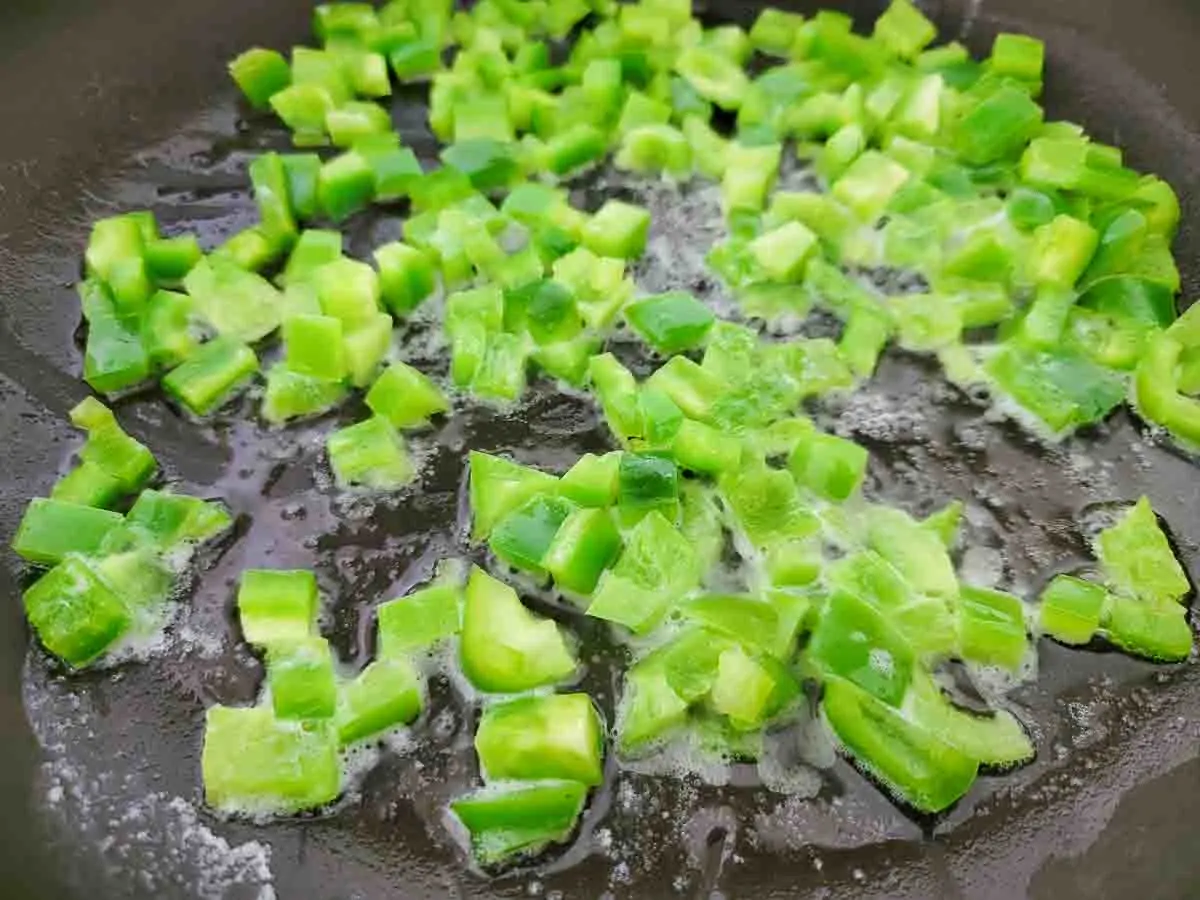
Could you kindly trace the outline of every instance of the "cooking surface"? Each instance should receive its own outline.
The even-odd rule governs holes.
[[[472,776],[471,724],[442,690],[419,726],[422,749],[393,747],[340,816],[264,827],[220,824],[196,812],[200,713],[205,703],[252,699],[257,669],[246,650],[225,639],[231,580],[248,564],[315,567],[336,603],[330,634],[347,662],[368,651],[369,607],[427,576],[433,561],[454,549],[464,450],[511,451],[524,461],[558,468],[605,440],[588,403],[537,390],[507,416],[477,409],[415,442],[427,455],[419,492],[376,505],[340,500],[313,474],[326,421],[266,436],[245,413],[211,430],[184,423],[153,395],[119,405],[123,419],[190,492],[225,498],[242,518],[237,540],[205,575],[168,652],[152,662],[65,681],[49,677],[40,652],[27,659],[15,558],[5,557],[6,626],[0,639],[0,873],[10,897],[254,897],[269,882],[280,897],[562,895],[784,897],[1186,897],[1200,877],[1200,846],[1187,801],[1200,794],[1200,668],[1160,669],[1116,654],[1083,654],[1042,642],[1040,679],[1015,695],[1023,717],[1037,726],[1038,761],[1010,776],[986,779],[942,822],[913,823],[844,763],[834,766],[813,801],[740,784],[756,776],[738,768],[726,788],[652,775],[622,776],[615,791],[595,801],[580,840],[545,873],[521,872],[493,885],[468,875],[438,819],[437,807]],[[223,62],[249,44],[285,46],[307,35],[307,5],[135,3],[10,3],[0,18],[0,116],[0,384],[6,439],[0,519],[10,534],[28,497],[44,492],[77,439],[64,424],[66,411],[84,392],[72,337],[79,316],[72,285],[89,222],[106,211],[147,206],[211,235],[235,231],[254,216],[243,173],[247,152],[283,134],[272,125],[241,134]],[[873,450],[871,493],[922,512],[956,496],[970,502],[969,565],[992,568],[1002,549],[1008,577],[1026,589],[1083,553],[1080,528],[1102,504],[1147,492],[1168,523],[1189,572],[1200,562],[1195,467],[1146,440],[1125,413],[1051,453],[961,398],[919,362],[896,355],[826,423]],[[1182,2],[1130,5],[1058,2],[1029,19],[1002,14],[1025,5],[1013,1],[969,8],[977,44],[997,25],[1034,32],[1050,44],[1048,108],[1127,148],[1132,164],[1163,174],[1183,196],[1186,217],[1177,248],[1188,296],[1200,271],[1187,209],[1200,191],[1196,135],[1200,98],[1192,89],[1188,51],[1200,29],[1200,12]],[[655,237],[639,281],[690,278],[664,242],[679,200],[655,195]],[[381,215],[353,223],[350,250],[357,253],[395,234],[397,219]],[[791,789],[810,794],[819,785],[796,760],[785,760]],[[603,665],[594,665],[584,685],[612,700]],[[40,757],[30,724],[52,752]],[[942,25],[958,20],[945,3]]]

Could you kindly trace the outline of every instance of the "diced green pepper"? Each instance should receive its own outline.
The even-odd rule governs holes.
[[[335,799],[341,790],[336,736],[331,725],[277,720],[268,707],[236,708],[213,706],[207,710],[202,765],[206,800],[210,806],[227,812],[254,813],[292,813],[321,806]]]
[[[589,219],[582,232],[583,245],[599,256],[629,259],[637,259],[644,252],[651,219],[649,211],[644,208],[615,200],[609,200]]]
[[[959,598],[960,649],[964,658],[986,664],[996,664],[1012,670],[1017,669],[1025,658],[1028,648],[1023,609],[1019,599],[1008,593],[963,585]]]
[[[711,310],[689,293],[682,291],[672,291],[639,299],[626,306],[625,315],[631,326],[646,342],[661,353],[672,355],[695,347],[702,342],[715,320]]]
[[[378,649],[380,657],[389,658],[398,657],[415,650],[424,650],[458,633],[460,629],[462,589],[458,583],[436,583],[397,599],[386,602],[378,608]]]
[[[318,608],[318,591],[315,577],[311,572],[300,570],[246,570],[243,574],[237,597],[237,605],[243,636],[248,643],[261,647],[300,640],[313,636]]]
[[[475,687],[487,693],[515,693],[563,681],[575,672],[577,663],[555,621],[538,617],[523,606],[515,591],[477,568],[473,568],[467,584],[459,651],[463,672]]]
[[[866,770],[913,807],[924,812],[941,812],[963,796],[974,782],[978,766],[977,761],[933,732],[912,724],[897,711],[850,682],[834,678],[825,682],[822,705],[825,718],[842,744]]]
[[[261,109],[266,107],[273,96],[291,84],[291,70],[285,58],[277,51],[256,47],[245,51],[229,63],[229,72],[252,106]]]
[[[267,685],[270,692],[275,716],[279,719],[324,719],[332,717],[335,711],[337,695],[332,653],[327,641],[320,637],[308,637],[283,643],[273,642],[267,646]]]
[[[131,612],[120,596],[112,591],[91,567],[79,556],[67,556],[61,563],[44,575],[25,592],[23,600],[26,615],[34,632],[46,648],[74,668],[81,668],[100,656],[128,632],[132,624]]]
[[[1041,595],[1039,619],[1042,632],[1064,644],[1075,645],[1087,644],[1095,635],[1100,625],[1108,594],[1101,585],[1067,575],[1058,575],[1049,584]]]
[[[210,256],[196,264],[184,279],[184,287],[195,302],[197,314],[212,326],[221,336],[251,343],[262,339],[279,325],[281,304],[279,292],[263,278],[238,266],[233,260],[219,256]]]
[[[423,704],[420,676],[410,662],[403,658],[388,658],[373,661],[352,681],[340,688],[338,707],[335,720],[340,744],[344,746],[379,734],[393,727],[410,723],[419,715]]]
[[[473,854],[484,865],[494,864],[519,853],[532,853],[551,843],[563,842],[569,837],[582,810],[588,790],[586,784],[570,781],[548,781],[511,785],[499,788],[487,788],[456,799],[450,803],[450,809],[470,834]]]
[[[416,470],[400,435],[386,418],[376,415],[359,423],[339,429],[329,434],[326,440],[326,449],[337,484],[342,487],[358,485],[378,490],[395,490],[409,483],[415,476]]]
[[[1143,497],[1115,524],[1097,535],[1095,546],[1096,553],[1104,568],[1105,578],[1115,592],[1150,603],[1164,603],[1180,600],[1191,591],[1191,586],[1168,541],[1147,498]]]
[[[1107,606],[1103,632],[1108,639],[1128,653],[1159,662],[1173,662],[1185,660],[1191,653],[1193,638],[1184,607],[1175,602],[1152,601],[1115,595]]]
[[[476,540],[486,539],[499,521],[537,494],[556,492],[557,480],[552,475],[488,454],[472,450],[469,457],[470,473],[470,502],[473,518],[472,536]]]
[[[603,735],[599,716],[589,696],[583,692],[522,698],[489,706],[482,715],[475,738],[475,745],[485,777],[488,781],[563,779],[591,786],[599,785],[603,779]]]
[[[597,508],[610,506],[616,502],[619,482],[620,451],[616,451],[599,456],[589,453],[582,456],[559,480],[559,493],[583,507]]]
[[[862,600],[844,591],[835,591],[826,602],[806,650],[807,656],[827,675],[834,675],[847,679],[881,700],[897,707],[902,701],[912,676],[914,657],[912,649],[907,642],[879,612]]]
[[[101,509],[52,499],[35,498],[28,506],[12,542],[13,550],[26,561],[43,566],[55,566],[71,553],[90,555],[100,548],[106,536],[123,521],[119,514]]]
[[[500,520],[492,530],[489,539],[489,546],[499,559],[515,567],[539,575],[544,574],[542,560],[553,541],[557,532],[574,509],[574,503],[549,493],[535,496]]]
[[[603,571],[614,561],[621,549],[620,536],[609,510],[597,508],[574,509],[562,522],[542,556],[540,563],[553,577],[558,587],[582,595],[588,595],[594,590]]]
[[[937,36],[936,26],[909,0],[892,0],[888,7],[876,21],[872,37],[898,57],[912,60]]]
[[[365,399],[367,406],[377,415],[384,416],[394,427],[402,429],[418,427],[427,424],[431,416],[448,412],[450,408],[449,403],[445,396],[429,378],[414,368],[401,362],[395,362],[386,368],[369,390]]]
[[[851,441],[831,435],[813,431],[801,437],[794,447],[789,457],[789,468],[800,484],[830,500],[843,501],[852,495],[862,483],[869,457],[867,450]]]

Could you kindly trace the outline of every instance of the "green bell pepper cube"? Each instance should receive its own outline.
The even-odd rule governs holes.
[[[647,749],[683,725],[687,719],[689,703],[678,695],[667,678],[661,652],[650,656],[631,667],[626,674],[618,714],[618,746],[623,755],[637,754]]]
[[[269,152],[256,158],[249,166],[249,175],[256,204],[259,211],[261,233],[275,246],[289,246],[295,239],[297,227],[289,195],[289,182],[282,158],[278,153]]]
[[[1015,309],[1015,305],[1009,293],[1003,285],[986,283],[956,282],[951,285],[946,285],[945,289],[952,292],[964,329],[982,328],[999,324],[1011,316]]]
[[[1103,567],[1106,580],[1115,592],[1149,602],[1179,601],[1190,592],[1191,586],[1170,545],[1147,498],[1142,497],[1117,523],[1101,532],[1096,538],[1095,551]]]
[[[838,343],[838,351],[856,377],[866,378],[872,375],[892,333],[892,319],[881,307],[861,306],[852,311],[844,326],[842,335]]]
[[[909,0],[893,0],[875,23],[872,37],[896,56],[908,60],[915,58],[937,35],[936,26]]]
[[[679,424],[670,447],[671,453],[679,465],[685,469],[713,476],[735,470],[742,456],[742,443],[739,438],[708,425],[691,419],[684,419]]]
[[[642,453],[664,453],[670,450],[679,429],[684,419],[683,413],[665,393],[653,387],[645,386],[639,392],[637,399],[638,418],[641,425],[640,434],[636,437],[631,437],[629,441],[629,449]]]
[[[327,89],[336,106],[349,101],[353,96],[350,84],[336,55],[326,50],[302,46],[294,46],[291,53],[292,80],[294,85],[315,84]]]
[[[549,171],[560,177],[565,177],[600,159],[607,152],[608,144],[606,135],[592,125],[580,123],[556,135],[546,142],[544,150],[544,162]]]
[[[343,343],[344,337],[342,320],[328,315],[296,315],[285,320],[282,327],[285,360],[288,368],[294,372],[336,381],[347,377],[347,367]]]
[[[412,481],[416,473],[414,465],[399,434],[386,418],[376,415],[359,423],[339,429],[329,434],[326,440],[326,448],[336,483],[342,488],[357,485],[378,490],[397,490]]]
[[[580,316],[587,327],[598,331],[607,329],[634,292],[633,280],[625,277],[625,260],[596,256],[584,247],[578,247],[554,261],[552,268],[553,279],[567,287],[574,295]]]
[[[373,174],[375,202],[388,203],[410,196],[425,176],[419,160],[411,149],[400,145],[398,137],[393,133],[371,135],[357,140],[353,146],[353,152],[365,161]]]
[[[616,501],[619,487],[620,450],[598,456],[590,453],[583,455],[559,480],[559,493],[581,506],[591,508],[601,508],[613,505]]]
[[[260,224],[235,232],[212,252],[210,259],[223,261],[249,273],[256,273],[273,264],[286,248],[286,242],[269,235]]]
[[[392,314],[398,317],[406,315],[415,309],[432,294],[435,286],[435,264],[429,254],[399,242],[392,242],[375,249],[374,256],[379,272],[379,278],[383,300]]]
[[[777,143],[754,146],[749,146],[736,142],[731,142],[726,149],[724,169],[721,184],[722,207],[727,217],[735,210],[759,211],[765,207],[767,198],[776,181],[782,156],[782,145]]]
[[[670,605],[698,584],[700,575],[696,554],[685,537],[660,512],[652,511],[645,515],[626,537],[625,547],[615,566],[602,576],[592,602],[587,611],[588,615],[624,625],[636,633],[645,633],[657,625]]]
[[[146,544],[161,552],[170,552],[185,544],[207,541],[232,526],[232,519],[228,511],[219,503],[205,501],[195,497],[155,490],[144,490],[127,513],[123,531],[134,536],[134,543]],[[128,538],[113,534],[108,544],[115,538],[119,544],[127,542]]]
[[[683,50],[675,59],[674,71],[686,79],[700,95],[724,110],[737,110],[750,87],[748,77],[738,63],[713,50],[694,46]]]
[[[538,277],[519,288],[505,293],[505,327],[512,331],[526,330],[539,346],[566,341],[576,337],[583,328],[573,293],[565,286],[555,280]]]
[[[651,124],[634,127],[624,133],[613,164],[620,170],[646,174],[664,173],[671,177],[683,179],[690,173],[692,165],[691,146],[681,131],[668,124]]]
[[[342,257],[342,235],[338,231],[314,229],[306,229],[300,233],[293,247],[283,272],[278,280],[279,284],[290,286],[311,282],[313,274],[325,265]]]
[[[650,212],[646,208],[610,199],[592,216],[584,227],[582,235],[583,245],[599,256],[628,259],[637,259],[644,252],[651,219]]]
[[[1083,645],[1092,640],[1100,626],[1108,595],[1103,586],[1081,579],[1066,575],[1058,575],[1047,586],[1041,595],[1039,617],[1042,632],[1060,642],[1070,645]]]
[[[364,388],[373,382],[392,346],[393,320],[387,313],[378,313],[362,321],[351,324],[345,332],[344,344],[350,383],[357,388]]]
[[[538,576],[546,574],[541,562],[556,534],[575,507],[571,502],[555,495],[543,494],[534,497],[499,521],[492,530],[489,539],[489,546],[498,558],[510,565]]]
[[[320,637],[308,637],[282,643],[270,643],[267,648],[267,687],[270,692],[274,713],[277,719],[326,719],[332,717],[336,711],[337,691],[332,652],[327,641]]]
[[[600,348],[602,341],[597,337],[584,334],[572,339],[539,346],[530,353],[531,360],[550,376],[559,379],[576,388],[583,387],[586,379],[589,360]]]
[[[621,548],[620,536],[609,510],[598,508],[574,509],[561,524],[543,554],[540,563],[551,575],[559,588],[581,595],[588,595],[594,590],[602,573],[617,557]]]
[[[98,279],[103,282],[109,282],[115,268],[124,261],[142,258],[146,242],[157,238],[157,227],[152,217],[144,221],[139,214],[124,214],[102,219],[93,224],[85,252],[85,273],[89,279]]]
[[[336,734],[330,724],[277,720],[266,707],[236,708],[213,706],[207,712],[201,764],[206,800],[210,806],[226,812],[287,814],[318,807],[333,801],[341,791]]]
[[[115,505],[127,491],[120,479],[95,463],[85,461],[74,467],[54,485],[49,496],[53,500],[107,509]]]
[[[80,556],[67,557],[26,590],[23,599],[26,615],[35,634],[46,648],[74,668],[81,668],[96,659],[125,635],[132,627],[132,615],[126,604]]]
[[[653,98],[640,91],[633,90],[627,96],[616,126],[617,133],[622,136],[639,127],[650,125],[664,125],[669,123],[672,111],[670,105]]]
[[[459,584],[436,583],[379,606],[377,614],[378,651],[381,658],[397,658],[413,651],[425,650],[459,633],[461,626],[461,612],[462,590]]]
[[[460,661],[464,674],[477,689],[487,693],[516,693],[560,682],[570,677],[575,672],[577,663],[563,635],[554,621],[537,616],[523,606],[515,591],[477,568],[473,568],[466,587],[462,631],[459,644]]]
[[[706,177],[716,180],[721,180],[726,172],[729,142],[709,126],[707,118],[692,115],[684,119],[681,126],[682,133],[690,149],[695,170]]]
[[[963,585],[960,592],[959,609],[960,649],[965,659],[987,664],[999,665],[1012,670],[1018,669],[1025,657],[1028,649],[1023,608],[1019,599],[1009,593]]]
[[[343,747],[374,736],[396,726],[409,724],[420,714],[423,704],[420,676],[410,661],[403,658],[387,658],[371,662],[354,680],[340,687],[335,721],[339,742]]]
[[[486,138],[458,139],[455,143],[442,150],[440,157],[444,165],[454,168],[466,175],[477,190],[488,192],[503,189],[512,183],[518,174],[518,166],[512,143]]]
[[[832,677],[825,683],[822,701],[823,715],[839,741],[864,769],[905,802],[922,812],[939,812],[951,806],[969,790],[977,774],[978,761],[931,731],[910,722],[896,710],[850,682]]]
[[[678,493],[679,475],[677,465],[671,460],[663,457],[626,452],[621,455],[619,464],[617,504],[623,521],[630,523],[638,521],[649,511],[658,510],[672,521],[678,516]]]
[[[327,111],[325,118],[325,127],[334,146],[342,148],[349,148],[357,145],[360,141],[379,135],[387,135],[391,132],[392,124],[389,112],[375,102],[351,101]]]
[[[1023,90],[1007,82],[970,107],[957,122],[953,130],[952,141],[960,159],[970,165],[981,166],[1015,156],[1037,132],[1043,121],[1043,109]]]
[[[472,450],[469,456],[470,481],[469,496],[473,520],[472,536],[475,541],[487,539],[498,522],[537,494],[555,493],[559,481],[552,475],[499,457]]]
[[[93,563],[94,574],[115,594],[120,597],[132,616],[135,633],[141,634],[152,625],[156,626],[162,622],[163,608],[170,595],[174,578],[172,570],[165,564],[161,556],[151,549],[142,547],[109,554]]]
[[[240,267],[232,260],[218,255],[209,257],[196,264],[183,280],[185,289],[195,302],[197,313],[223,337],[250,343],[260,340],[278,327],[280,320],[280,296],[278,291],[262,277]]]
[[[867,148],[867,136],[861,124],[852,123],[843,126],[831,136],[820,152],[815,163],[816,173],[828,184],[833,184],[846,170]]]
[[[119,514],[88,506],[51,499],[35,498],[28,506],[12,542],[13,550],[25,560],[34,564],[47,567],[57,565],[70,553],[89,555],[95,553],[101,546],[106,536],[123,521]]]
[[[819,523],[815,516],[803,506],[794,479],[788,472],[769,468],[760,464],[724,475],[719,482],[721,493],[738,526],[752,546],[763,548],[780,539],[809,537],[819,529]]]
[[[292,84],[276,92],[270,97],[269,105],[276,114],[293,133],[293,143],[297,146],[321,146],[327,143],[325,128],[326,114],[336,106],[335,99],[324,85],[308,83],[304,84]]]
[[[988,62],[989,72],[1023,81],[1037,83],[1042,81],[1045,52],[1044,42],[1026,35],[1008,33],[1001,33],[996,36]]]
[[[817,250],[818,238],[812,231],[798,221],[791,221],[754,239],[747,248],[762,272],[769,280],[777,282],[792,282],[801,280],[810,257]]]
[[[372,412],[387,419],[395,428],[404,429],[418,427],[427,424],[431,416],[449,412],[450,406],[445,396],[429,378],[414,368],[402,362],[396,362],[388,366],[376,380],[366,395],[365,402]]]
[[[721,652],[708,703],[712,710],[727,717],[734,728],[741,731],[756,730],[775,713],[779,704],[777,696],[781,688],[781,678],[787,675],[780,670],[773,670],[738,647],[731,647]],[[798,688],[792,683],[793,693],[798,693]]]
[[[343,379],[331,379],[295,371],[281,362],[268,370],[261,409],[262,416],[267,423],[278,426],[297,418],[319,415],[330,410],[345,400],[349,392],[348,387]]]
[[[603,734],[599,716],[589,696],[583,692],[522,698],[488,706],[483,712],[475,738],[475,745],[485,777],[488,781],[562,779],[592,786],[599,785],[603,779]]]
[[[281,156],[288,183],[288,195],[293,212],[298,221],[305,221],[315,218],[319,212],[318,199],[318,186],[322,162],[320,156],[315,153],[289,153]]]
[[[498,401],[517,401],[525,390],[527,375],[528,347],[526,341],[522,336],[505,333],[487,334],[483,354],[471,378],[471,391],[477,396]]]
[[[326,264],[312,273],[313,284],[317,291],[323,313],[337,318],[347,325],[352,326],[366,321],[379,314],[381,293],[378,275],[373,268],[363,262],[343,257]]]
[[[1137,366],[1134,383],[1137,410],[1143,418],[1167,428],[1175,438],[1194,443],[1200,442],[1200,402],[1180,394],[1178,369],[1183,352],[1181,344],[1169,332],[1158,336],[1150,342]]]
[[[594,395],[599,401],[610,431],[622,444],[628,444],[642,436],[643,427],[639,402],[640,393],[635,377],[610,353],[595,355],[589,361],[588,373]]]
[[[496,864],[516,854],[533,853],[551,843],[561,843],[570,836],[583,809],[588,789],[583,783],[568,781],[521,783],[500,788],[487,788],[451,801],[450,809],[470,834],[473,855],[483,865]]]
[[[258,109],[265,109],[273,96],[290,85],[292,79],[291,70],[285,58],[276,51],[259,47],[255,47],[243,52],[229,63],[228,68],[231,76],[252,106]]]
[[[906,701],[904,710],[911,721],[982,764],[995,768],[1009,768],[1030,761],[1035,755],[1034,746],[1019,721],[1009,711],[997,710],[988,715],[981,715],[958,708],[947,699],[929,674],[921,669],[915,673]]]
[[[1035,229],[1028,264],[1028,277],[1036,284],[1073,285],[1085,271],[1099,244],[1099,233],[1087,223],[1067,215],[1058,215],[1049,223]]]
[[[117,479],[126,493],[138,492],[149,482],[157,467],[154,457],[145,446],[127,434],[120,426],[111,410],[94,397],[88,397],[72,408],[69,414],[72,423],[87,432],[87,440],[80,453],[81,463],[95,465]]]
[[[441,49],[436,40],[427,36],[414,36],[396,43],[388,52],[388,61],[397,78],[402,81],[410,81],[436,72],[441,66]]]
[[[866,224],[874,223],[884,211],[895,195],[910,178],[910,172],[897,162],[877,151],[869,150],[858,157],[831,187],[832,196],[851,210]]]
[[[708,594],[681,603],[678,610],[684,618],[710,631],[724,636],[757,653],[784,655],[793,647],[799,622],[792,622],[793,629],[790,639],[783,639],[779,614],[775,606],[755,596],[743,595]]]
[[[1148,175],[1143,177],[1131,199],[1139,204],[1139,208],[1147,218],[1152,233],[1160,235],[1170,241],[1174,238],[1180,221],[1181,209],[1178,197],[1170,185],[1156,176]]]
[[[709,420],[717,402],[730,386],[721,378],[685,356],[674,356],[654,372],[646,383],[666,393],[688,417],[702,421]]]
[[[139,331],[120,317],[107,287],[97,282],[85,282],[79,289],[84,297],[84,314],[88,321],[88,331],[83,370],[84,380],[94,389],[103,393],[112,393],[132,387],[145,381],[151,374],[150,360]]]
[[[1122,401],[1125,395],[1124,379],[1119,375],[1066,348],[1061,348],[1053,353],[1022,348],[1013,344],[1005,344],[984,364],[988,375],[1023,408],[1037,417],[1056,433],[1101,420]]]
[[[187,295],[160,289],[151,298],[142,321],[141,338],[151,364],[157,368],[168,368],[176,366],[194,353],[200,343],[193,324],[194,302]]]
[[[672,291],[638,299],[625,307],[625,316],[631,327],[654,349],[666,355],[673,355],[697,346],[702,342],[715,321],[715,316],[707,306],[686,291]]]
[[[145,265],[150,276],[157,282],[176,282],[182,280],[191,269],[203,256],[197,237],[193,234],[183,234],[172,237],[155,239],[146,244],[144,250]]]
[[[237,598],[237,606],[244,639],[254,646],[265,647],[273,644],[300,641],[314,635],[318,608],[318,589],[315,577],[311,572],[300,570],[258,570],[243,571]]]
[[[167,374],[161,382],[164,390],[196,416],[206,416],[219,408],[247,384],[259,369],[258,359],[250,347],[233,338],[220,337],[201,346],[190,358]]]
[[[353,213],[365,207],[373,198],[375,190],[375,173],[368,159],[362,154],[354,150],[349,150],[324,162],[321,168],[318,183],[318,206],[325,215],[336,222],[342,222]]]
[[[868,544],[917,590],[927,595],[951,600],[958,596],[959,588],[952,561],[939,535],[925,528],[901,510],[887,507],[871,507],[868,520]]]
[[[869,458],[867,450],[854,442],[832,435],[812,431],[801,437],[795,445],[789,457],[789,469],[800,484],[827,499],[841,502],[849,498],[861,485]]]
[[[772,7],[766,7],[759,13],[749,33],[749,39],[754,48],[761,52],[785,58],[789,57],[800,27],[805,21],[804,17],[797,13],[780,10]]]
[[[1191,652],[1193,641],[1192,631],[1188,623],[1184,606],[1172,601],[1152,601],[1115,595],[1107,605],[1103,634],[1114,644],[1128,653],[1158,662],[1175,662],[1187,659]]]
[[[912,676],[915,655],[910,645],[883,615],[864,601],[845,591],[835,590],[826,602],[806,650],[807,657],[826,675],[834,675],[847,679],[886,703],[897,707],[902,701]]]

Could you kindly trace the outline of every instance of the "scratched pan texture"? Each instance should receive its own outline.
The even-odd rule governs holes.
[[[0,648],[0,896],[15,898],[261,898],[504,897],[995,898],[1191,898],[1200,879],[1200,841],[1190,815],[1200,791],[1200,672],[1192,665],[1161,669],[1113,655],[1040,648],[1040,679],[1012,695],[1013,707],[1037,737],[1038,761],[1008,777],[986,777],[945,819],[913,822],[847,765],[818,759],[820,747],[779,760],[779,777],[763,779],[744,767],[683,777],[614,772],[571,847],[497,881],[470,874],[442,819],[442,804],[476,777],[470,746],[474,712],[438,679],[412,743],[390,745],[364,762],[361,785],[332,815],[265,826],[215,821],[199,807],[198,756],[203,706],[252,699],[261,671],[235,638],[229,611],[232,583],[245,565],[313,567],[330,598],[326,629],[348,667],[369,656],[373,605],[427,576],[435,559],[461,550],[461,481],[465,451],[474,446],[556,469],[607,440],[588,401],[535,385],[526,401],[506,413],[466,405],[441,428],[414,441],[422,465],[418,489],[382,501],[346,500],[329,490],[318,448],[331,419],[271,434],[255,425],[249,405],[204,428],[183,420],[154,393],[120,402],[122,421],[155,449],[169,477],[188,491],[224,498],[239,516],[238,538],[212,554],[164,648],[151,661],[67,680],[30,647],[18,600],[24,574],[9,553],[3,562]],[[67,409],[83,395],[73,282],[90,220],[111,210],[149,206],[168,230],[196,229],[211,243],[252,220],[244,167],[255,150],[286,145],[286,136],[267,120],[242,121],[222,63],[250,44],[285,47],[307,36],[307,6],[300,3],[10,0],[0,14],[0,328],[0,533],[10,534],[28,497],[46,492],[78,440],[64,423]],[[869,494],[923,512],[956,496],[967,502],[969,526],[961,563],[975,577],[1033,590],[1053,571],[1085,563],[1087,527],[1115,505],[1147,492],[1160,510],[1190,572],[1200,560],[1200,492],[1193,465],[1161,447],[1125,413],[1057,448],[1047,448],[946,386],[921,361],[894,354],[865,392],[817,412],[824,425],[864,442],[873,453]],[[1168,177],[1184,197],[1185,219],[1177,247],[1188,293],[1197,285],[1200,237],[1187,215],[1200,191],[1200,105],[1189,53],[1200,38],[1200,8],[1184,0],[1012,0],[965,3],[928,4],[944,31],[982,51],[997,29],[1026,30],[1049,41],[1049,112],[1085,123],[1098,138],[1127,147],[1130,163]],[[598,177],[579,196],[585,202],[632,190],[657,213],[649,257],[637,274],[646,285],[687,287],[719,304],[725,299],[695,264],[695,249],[711,238],[712,192],[649,190]],[[605,634],[552,602],[543,608],[576,630],[591,648],[582,682],[610,710],[618,678]],[[349,249],[357,256],[398,233],[399,216],[383,209],[349,223]],[[433,372],[446,365],[434,329],[418,321],[399,336],[405,355]],[[419,93],[396,104],[395,119],[408,140],[426,148]],[[746,22],[754,5],[712,3],[707,13]],[[862,1],[847,8],[868,19],[879,5]]]

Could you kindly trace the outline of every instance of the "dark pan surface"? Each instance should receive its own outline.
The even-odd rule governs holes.
[[[1184,900],[1200,885],[1200,837],[1190,819],[1200,788],[1200,668],[1159,669],[1126,658],[1041,647],[1041,679],[1016,694],[1017,712],[1037,730],[1038,762],[1008,778],[988,778],[942,822],[914,824],[847,766],[836,764],[810,800],[756,787],[754,772],[735,770],[727,787],[649,775],[623,775],[565,856],[492,884],[466,873],[436,810],[472,776],[471,723],[442,684],[420,729],[425,750],[391,747],[340,816],[265,827],[215,822],[196,812],[200,712],[207,702],[250,700],[258,670],[246,651],[202,636],[227,633],[230,584],[244,565],[313,566],[336,601],[328,628],[348,664],[369,654],[370,605],[427,576],[431,563],[457,546],[462,455],[468,447],[513,453],[526,461],[556,467],[605,441],[587,402],[540,390],[509,415],[471,410],[415,445],[427,454],[420,494],[378,504],[340,502],[313,473],[324,422],[267,436],[245,415],[208,429],[183,422],[153,395],[120,404],[122,419],[155,450],[170,476],[192,492],[224,497],[242,518],[238,537],[202,579],[166,653],[151,662],[63,682],[29,646],[18,604],[20,567],[6,554],[0,676],[0,897],[259,897],[268,883],[280,898],[553,896],[584,897],[1127,898]],[[307,38],[305,3],[19,0],[0,11],[0,418],[0,533],[10,534],[28,497],[45,491],[77,441],[64,424],[66,411],[84,392],[72,337],[79,316],[71,286],[89,221],[111,209],[152,206],[164,222],[223,236],[253,216],[243,173],[248,153],[283,137],[267,124],[242,133],[222,63],[250,43],[282,46]],[[1003,553],[1005,580],[1027,588],[1085,558],[1082,530],[1111,503],[1148,493],[1170,526],[1189,571],[1200,561],[1200,485],[1193,465],[1154,445],[1126,415],[1051,452],[946,388],[919,362],[898,356],[889,359],[869,389],[826,415],[827,423],[871,446],[874,494],[922,511],[956,496],[970,502],[969,566],[986,571]],[[1184,197],[1184,227],[1177,245],[1187,293],[1198,287],[1200,236],[1186,215],[1200,193],[1200,93],[1193,88],[1192,53],[1200,34],[1200,8],[1186,0],[947,3],[934,5],[946,35],[962,32],[979,51],[998,27],[1031,31],[1050,44],[1048,107],[1127,149],[1132,165],[1162,173]],[[676,197],[654,197],[659,252],[640,275],[649,282],[695,276],[672,263],[671,225],[687,222]],[[352,223],[350,250],[359,254],[396,233],[397,218],[383,214]],[[614,686],[598,664],[584,682],[609,703]],[[411,345],[434,367],[439,355],[417,324]],[[819,787],[792,759],[792,788]],[[406,139],[422,117],[414,105],[401,114]],[[689,213],[705,203],[689,193]]]

